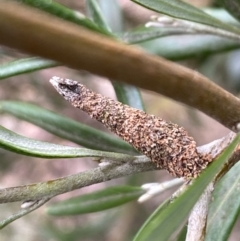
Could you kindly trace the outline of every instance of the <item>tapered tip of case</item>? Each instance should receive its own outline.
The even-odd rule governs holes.
[[[52,85],[56,88],[57,87],[60,82],[61,84],[62,79],[56,76],[54,76],[49,80]]]
[[[56,76],[55,76],[50,79],[50,82],[60,95],[62,95],[65,99],[69,101],[73,101],[75,98],[79,97],[80,91],[80,84],[76,81],[68,79],[61,78]]]
[[[78,82],[70,79],[61,78],[57,76],[53,76],[50,80],[50,82],[54,87],[57,86],[62,85],[60,84],[64,85],[69,86],[75,85],[78,85]]]

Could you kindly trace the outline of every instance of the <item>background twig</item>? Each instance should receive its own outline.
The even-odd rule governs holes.
[[[212,191],[214,190],[213,185],[213,183],[210,183],[198,201],[195,205],[188,220],[188,229],[186,239],[186,241],[194,241],[196,240],[200,241],[204,241],[205,238],[206,224],[208,212],[209,203],[211,198]]]
[[[0,203],[4,203],[20,201],[31,200],[39,200],[46,197],[50,197],[65,193],[77,189],[94,184],[107,181],[113,179],[138,173],[142,172],[147,171],[157,170],[156,166],[145,156],[140,156],[134,161],[120,164],[114,163],[103,166],[73,175],[61,178],[54,180],[50,180],[46,182],[39,183],[22,186],[13,187],[2,189],[0,191]]]
[[[147,157],[143,156],[138,156],[135,160],[131,162],[121,163],[113,163],[105,165],[73,175],[45,182],[21,186],[0,189],[0,203],[4,203],[20,201],[33,200],[41,200],[42,198],[51,197],[71,191],[77,189],[97,183],[104,182],[113,179],[139,173],[148,171],[159,170]],[[208,153],[212,154],[214,158],[219,155],[233,139],[235,136],[234,132],[230,134],[223,138],[198,148],[198,151],[203,154]],[[232,157],[229,162],[229,167],[239,160],[240,149],[237,149]],[[228,170],[225,168],[225,172]]]
[[[188,228],[187,232],[186,241],[196,241],[194,240],[203,241],[205,238],[208,212],[209,204],[211,200],[212,192],[213,192],[215,183],[223,173],[226,173],[228,168],[224,168],[215,179],[213,183],[212,181],[205,190],[204,192],[192,210],[188,220]],[[229,135],[224,138],[212,142],[204,146],[199,148],[203,153],[211,153],[212,157],[216,158],[223,149],[228,146],[232,139],[234,138],[235,134],[231,133]],[[239,155],[239,151],[236,150],[234,155],[230,160],[232,166],[238,159],[237,156]]]
[[[50,197],[48,198],[44,198],[38,201],[37,201],[31,206],[29,208],[23,209],[7,218],[4,220],[0,222],[0,229],[4,228],[6,226],[12,222],[20,218],[37,209],[43,205],[51,199]]]

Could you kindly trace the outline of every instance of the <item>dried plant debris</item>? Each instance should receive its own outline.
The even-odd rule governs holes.
[[[50,81],[59,93],[75,107],[87,112],[92,117],[99,121],[103,124],[110,130],[119,136],[134,147],[140,152],[148,157],[161,169],[165,169],[174,176],[181,177],[188,179],[197,177],[202,170],[210,163],[212,159],[210,155],[203,155],[197,152],[196,143],[188,134],[184,128],[170,122],[167,122],[160,118],[153,115],[149,115],[142,111],[123,104],[110,98],[103,96],[88,89],[76,81],[68,79],[64,79],[57,77],[53,77]]]

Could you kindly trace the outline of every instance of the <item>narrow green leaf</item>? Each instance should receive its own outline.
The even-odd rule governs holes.
[[[221,21],[225,22],[225,23],[234,25],[239,26],[240,24],[240,22],[230,14],[229,13],[226,9],[222,8],[218,8],[212,7],[213,8],[209,7],[211,8],[203,8],[202,10],[213,17],[219,19]]]
[[[52,0],[51,1],[47,0],[37,0],[39,1],[33,0],[21,0],[22,3],[35,7],[49,13],[58,17],[77,24],[97,32],[101,33],[105,35],[112,36],[110,32],[106,31],[107,30],[96,25],[89,19],[79,12],[70,9]],[[17,1],[19,0],[14,0]]]
[[[139,90],[139,89],[134,86],[121,83],[122,82],[112,81],[112,84],[113,86],[118,100],[124,104],[126,104],[132,107],[137,109],[144,110],[144,107],[140,91]]]
[[[48,68],[54,67],[60,65],[54,61],[40,58],[38,57],[34,57],[32,58],[25,58],[13,61],[0,65],[0,80],[6,78],[13,76],[22,74]]]
[[[52,222],[51,218],[49,221],[44,223],[44,233],[48,235],[46,240],[67,241],[75,241],[94,240],[98,240],[100,236],[101,237],[104,237],[106,230],[108,230],[111,225],[115,222],[116,218],[115,212],[107,212],[93,219],[89,222],[82,223],[81,225],[75,225],[71,228],[71,232],[66,232],[66,229],[64,229],[55,222]],[[79,240],[79,237],[81,237],[81,240]]]
[[[91,1],[87,1],[87,4],[91,17],[95,23],[100,25],[102,27],[107,29],[108,31],[111,30],[109,26],[111,24],[112,27],[114,32],[117,31],[122,30],[123,26],[122,25],[122,14],[120,8],[115,0],[111,0],[113,1],[107,3],[107,6],[105,1],[100,1],[100,3],[103,8],[103,12],[102,13],[98,5],[95,0],[89,0]],[[112,80],[112,84],[116,94],[118,100],[122,103],[138,109],[144,110],[144,108],[140,92],[138,88],[122,83]],[[107,16],[114,16],[114,20],[112,19],[108,19],[108,23],[104,18],[105,14]],[[111,13],[108,12],[111,11]]]
[[[214,240],[223,241],[227,241],[233,227],[239,215],[240,207],[239,189],[240,183],[240,163],[237,163],[220,181],[216,186],[213,195],[213,201],[210,206],[208,218],[208,223],[206,236],[205,240],[208,241]]]
[[[111,187],[98,191],[94,192],[90,194],[83,195],[66,200],[62,202],[56,203],[47,208],[47,212],[52,215],[64,216],[67,215],[76,215],[88,213],[101,211],[122,205],[128,202],[135,200],[141,196],[145,192],[141,188],[137,187],[129,186],[117,186],[115,187]]]
[[[132,44],[141,43],[139,42],[147,41],[158,38],[165,37],[163,36],[178,35],[187,34],[187,32],[184,33],[181,28],[177,27],[145,27],[145,25],[141,25],[136,28],[129,31],[121,35],[121,39],[125,42]],[[224,22],[225,23],[233,25],[237,25],[239,23],[229,14],[224,9],[220,9],[208,8],[206,9],[201,9],[205,12],[211,16],[216,18]],[[182,37],[178,36],[177,40]],[[160,45],[161,48],[165,48],[164,47]],[[181,46],[177,45],[179,49]],[[198,36],[202,36],[199,33]],[[227,39],[223,38],[223,41]]]
[[[203,172],[201,176],[194,181],[192,185],[190,185],[186,191],[172,202],[172,203],[164,205],[164,208],[161,206],[155,211],[145,223],[134,238],[134,241],[139,241],[152,240],[155,236],[161,237],[161,241],[167,241],[171,236],[180,226],[187,217],[189,213],[207,186],[221,169],[225,163],[230,157],[236,147],[240,141],[240,135],[238,135],[233,141],[219,157]]]
[[[180,60],[199,56],[203,56],[221,52],[229,50],[239,49],[240,45],[237,41],[233,41],[228,39],[214,36],[208,36],[194,35],[196,36],[181,35],[176,38],[176,36],[157,39],[142,43],[138,44],[148,52],[157,55],[173,60]]]
[[[111,32],[111,30],[103,16],[101,12],[101,10],[99,6],[96,1],[97,0],[90,0],[86,1],[86,3],[87,9],[94,23],[98,25],[103,28],[104,28],[108,31]]]
[[[39,141],[24,137],[13,132],[1,126],[0,127],[0,147],[16,153],[31,156],[43,158],[65,158],[88,157],[104,157],[114,159],[122,159],[120,158],[126,159],[126,158],[130,159],[135,157],[133,157],[125,154],[121,154],[108,152],[97,151],[83,148],[77,148],[66,146],[58,145],[46,142]]]
[[[109,151],[120,152],[131,154],[138,153],[131,146],[120,139],[116,137],[116,138],[96,129],[90,127],[70,119],[33,105],[21,102],[7,101],[0,101],[0,111],[10,114],[16,117],[34,124],[46,130],[51,133],[56,135],[60,137],[71,141],[80,145],[93,149]]]
[[[187,225],[186,223],[180,232],[176,240],[177,241],[185,241],[186,239],[187,229]]]
[[[230,31],[236,33],[240,33],[240,29],[237,28],[233,26],[226,24],[215,18],[211,16],[199,9],[191,5],[179,0],[170,0],[172,1],[166,0],[132,0],[132,1],[157,12],[168,15],[173,17],[187,20],[204,24],[212,26]]]
[[[181,28],[175,27],[168,28],[166,27],[162,28],[158,27],[151,27],[139,26],[138,28],[131,31],[123,34],[121,37],[123,41],[128,43],[130,44],[134,44],[143,42],[148,41],[154,39],[160,38],[165,36],[176,35],[185,35],[185,34]]]
[[[105,1],[107,0],[98,0],[99,5],[101,9],[102,15],[103,15],[105,20],[110,28],[114,33],[119,33],[123,31],[124,25],[124,20],[122,10],[119,4],[119,1],[117,0]]]
[[[240,1],[238,0],[218,0],[219,3],[231,14],[237,19],[240,20]]]

